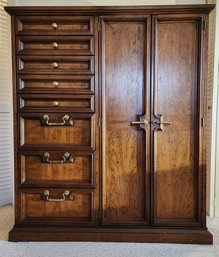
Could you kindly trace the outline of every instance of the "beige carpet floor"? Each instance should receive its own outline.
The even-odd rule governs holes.
[[[172,244],[162,244],[118,243],[103,243],[81,242],[26,242],[14,243],[6,241],[8,236],[8,232],[13,225],[13,206],[5,206],[0,208],[0,257],[219,257],[219,218],[208,218],[208,224],[209,230],[214,234],[214,245],[194,245]]]

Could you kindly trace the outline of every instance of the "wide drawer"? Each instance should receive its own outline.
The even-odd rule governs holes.
[[[66,150],[66,147],[73,148],[93,148],[94,140],[94,116],[87,114],[60,113],[50,113],[46,112],[44,113],[23,113],[19,115],[20,125],[18,129],[18,135],[20,135],[20,146],[27,147],[38,147],[42,148],[51,147],[56,147],[60,146]]]
[[[71,76],[73,75],[20,75],[18,76],[17,77],[17,88],[18,92],[22,92],[39,93],[41,92],[46,93],[44,92],[55,93],[70,92],[76,94],[93,94],[94,92],[94,77],[89,75],[82,75],[84,76],[77,75]]]
[[[18,36],[16,39],[17,54],[25,54],[38,55],[42,54],[49,55],[47,54],[56,55],[94,55],[94,38],[91,36]]]
[[[65,185],[86,187],[87,186],[93,186],[94,178],[94,152],[86,151],[73,151],[69,150],[63,151],[56,151],[47,150],[43,151],[23,151],[19,153],[18,163],[19,173],[19,179],[20,183],[24,186],[41,186],[46,185],[61,186]]]
[[[19,105],[20,110],[25,112],[30,111],[30,112],[37,111],[56,111],[61,112],[59,111],[66,112],[64,111],[70,112],[68,111],[75,112],[94,112],[94,96],[92,95],[60,95],[38,94],[31,94],[33,95],[25,94],[21,94],[23,95],[18,95],[18,99]]]
[[[54,16],[16,16],[16,34],[19,35],[93,35],[94,31],[94,17],[90,16],[58,16],[60,17]]]
[[[68,74],[93,74],[94,72],[94,57],[92,56],[41,56],[40,58],[37,56],[21,56],[17,57],[17,71],[18,73],[41,74],[45,73],[52,74],[50,73],[57,74],[63,73]]]
[[[46,225],[53,224],[57,225],[58,224],[62,225],[69,224],[80,225],[84,223],[94,223],[93,193],[91,190],[84,190],[74,189],[66,187],[64,188],[53,188],[45,187],[47,188],[29,189],[24,189],[20,190],[19,195],[20,206],[19,221],[24,223],[27,222],[28,224],[33,223],[45,224]]]

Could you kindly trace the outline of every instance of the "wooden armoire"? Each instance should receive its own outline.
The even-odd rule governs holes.
[[[208,16],[214,5],[176,5],[170,6],[71,7],[6,7],[6,11],[11,14],[12,24],[13,75],[14,93],[15,191],[16,215],[15,224],[9,236],[10,241],[46,241],[50,240],[151,242],[192,243],[212,244],[212,236],[206,228],[206,116]]]

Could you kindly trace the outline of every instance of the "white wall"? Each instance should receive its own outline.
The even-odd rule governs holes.
[[[118,5],[150,5],[157,5],[178,4],[184,4],[182,3],[191,4],[196,4],[205,3],[205,0],[153,0],[155,1],[147,0],[119,0],[121,1],[115,0],[73,0],[75,1],[69,0],[61,0],[63,1],[57,0],[8,0],[8,5],[29,6],[97,6]]]
[[[0,147],[0,205],[8,204],[13,202],[13,178],[13,163],[12,126],[12,85],[11,64],[11,56],[10,51],[11,47],[10,32],[10,23],[9,16],[4,12],[4,8],[7,4],[7,0],[0,0],[0,76],[1,80],[0,87]]]

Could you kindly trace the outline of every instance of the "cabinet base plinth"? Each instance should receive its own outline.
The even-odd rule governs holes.
[[[194,229],[196,230],[186,229],[160,229],[156,228],[152,229],[131,229],[97,228],[71,228],[33,227],[19,227],[21,226],[12,228],[9,234],[9,241],[85,241],[108,242],[127,242],[150,243],[173,243],[196,244],[213,244],[213,239],[212,235],[208,230]]]

